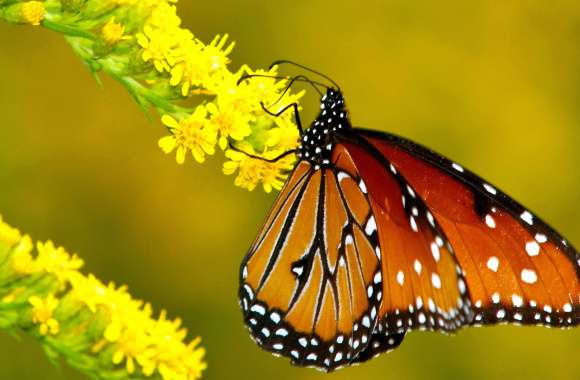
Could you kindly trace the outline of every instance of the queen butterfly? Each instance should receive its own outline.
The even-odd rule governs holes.
[[[245,321],[253,339],[263,348],[277,355],[289,357],[294,365],[309,366],[328,371],[367,360],[400,345],[406,333],[414,329],[453,332],[464,326],[504,323],[566,327],[577,326],[580,320],[580,256],[574,247],[542,220],[488,182],[456,163],[420,145],[395,135],[351,127],[339,86],[333,85],[322,98],[319,114],[307,131],[302,131],[296,105],[294,111],[301,134],[301,144],[296,153],[299,160],[276,201],[261,231],[241,264],[239,298]]]

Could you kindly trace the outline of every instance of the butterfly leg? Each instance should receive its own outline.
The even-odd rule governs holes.
[[[298,105],[297,103],[293,103],[286,106],[278,112],[274,113],[267,109],[267,108],[262,101],[261,103],[262,109],[268,114],[275,117],[278,117],[286,111],[291,108],[293,108],[294,112],[295,120],[296,123],[300,133],[303,134],[303,130],[301,121],[298,109]]]

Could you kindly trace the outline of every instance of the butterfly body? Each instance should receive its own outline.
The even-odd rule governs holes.
[[[298,153],[299,161],[271,211],[263,228],[241,265],[239,298],[245,321],[254,340],[264,349],[291,359],[294,364],[315,367],[326,371],[366,360],[397,347],[409,330],[453,332],[465,325],[504,323],[529,324],[564,327],[576,326],[580,321],[580,258],[576,250],[555,231],[525,208],[491,185],[461,166],[426,148],[394,135],[352,128],[340,91],[330,88],[322,99],[320,113],[308,130],[303,132]]]

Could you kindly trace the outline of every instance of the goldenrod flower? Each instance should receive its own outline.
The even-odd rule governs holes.
[[[38,256],[36,260],[36,264],[40,270],[43,270],[56,276],[61,283],[67,280],[79,269],[83,266],[83,261],[75,254],[71,255],[61,247],[56,248],[51,241],[44,242],[46,243],[37,242],[37,246]]]
[[[197,162],[204,162],[205,158],[205,154],[213,155],[215,151],[215,145],[217,141],[217,129],[206,119],[207,111],[205,106],[198,106],[192,115],[182,118],[178,121],[169,115],[164,115],[161,120],[170,130],[173,135],[164,137],[159,140],[159,145],[166,154],[171,152],[177,147],[176,160],[180,165],[184,162],[186,153],[190,151]]]
[[[19,229],[14,228],[3,222],[2,216],[0,214],[0,242],[6,245],[11,246],[15,244],[20,240],[21,236]]]
[[[22,3],[21,9],[23,21],[35,26],[40,25],[46,14],[46,10],[43,3],[38,1],[29,1]]]
[[[103,27],[101,32],[104,42],[112,46],[122,39],[124,34],[125,28],[122,24],[115,22],[114,18],[110,19]]]
[[[78,271],[83,262],[75,256],[71,256],[62,248],[56,248],[52,242],[36,243],[37,253],[36,257],[30,253],[34,245],[26,234],[17,242],[0,240],[0,288],[2,304],[0,311],[1,328],[5,329],[21,327],[28,330],[32,324],[40,336],[51,336],[47,348],[74,362],[77,367],[80,362],[85,363],[79,368],[99,378],[115,378],[122,379],[150,377],[166,380],[190,380],[199,378],[206,367],[203,348],[198,348],[199,338],[186,342],[187,331],[182,327],[180,318],[169,320],[164,310],[156,320],[150,305],[131,297],[125,286],[106,285],[92,275],[85,275]],[[0,231],[15,231],[11,227],[0,221]],[[30,306],[23,313],[22,304]]]
[[[161,72],[166,71],[170,71],[172,66],[175,64],[175,53],[173,50],[177,43],[177,39],[175,35],[158,29],[155,29],[149,26],[145,26],[143,32],[136,35],[138,44],[143,48],[142,57],[145,62],[152,61],[157,71]]]
[[[291,155],[285,157],[275,162],[270,162],[251,157],[241,152],[232,150],[227,150],[225,154],[230,160],[225,162],[223,166],[223,171],[225,175],[230,175],[238,171],[238,174],[234,182],[236,185],[249,190],[252,190],[261,182],[265,191],[268,193],[273,189],[280,190],[283,185],[283,181],[288,172],[292,167],[293,161],[296,159]],[[283,152],[272,151],[264,155],[264,158],[273,158]],[[250,154],[256,154],[252,151],[245,151]]]
[[[16,273],[21,274],[30,274],[36,271],[38,267],[35,262],[33,258],[31,253],[33,248],[32,239],[26,234],[18,243],[13,250],[12,261],[12,267]]]
[[[40,324],[39,331],[41,335],[48,335],[46,334],[54,335],[59,333],[59,322],[53,318],[53,313],[59,303],[57,299],[51,293],[47,298],[43,299],[37,296],[33,296],[29,297],[28,302],[33,306],[32,313],[32,321],[36,324]]]

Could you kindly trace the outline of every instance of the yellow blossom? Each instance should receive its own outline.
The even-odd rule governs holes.
[[[14,271],[20,274],[29,274],[34,272],[37,270],[37,266],[33,258],[31,253],[33,246],[31,238],[26,234],[20,241],[13,251],[12,260],[12,267]]]
[[[29,297],[28,302],[33,306],[32,311],[32,321],[36,324],[40,324],[39,331],[41,335],[45,335],[49,334],[54,335],[59,333],[59,322],[53,318],[53,313],[58,305],[58,301],[51,293],[47,298],[43,299],[37,296],[33,296]]]
[[[122,39],[124,34],[125,28],[122,24],[115,22],[114,18],[110,19],[103,27],[101,32],[103,39],[107,44],[111,45],[115,44]]]
[[[86,276],[79,274],[72,275],[69,279],[71,283],[74,295],[77,298],[88,307],[90,311],[94,313],[97,309],[97,306],[106,302],[107,294],[107,287],[98,279],[94,275],[90,274]]]
[[[213,155],[215,151],[215,146],[217,139],[217,131],[214,125],[208,122],[206,117],[207,113],[206,107],[202,105],[197,107],[193,113],[189,116],[182,118],[178,121],[169,115],[164,115],[161,120],[170,130],[172,135],[164,137],[159,140],[159,147],[167,154],[171,152],[176,148],[176,160],[180,165],[184,162],[186,153],[190,151],[197,162],[204,162],[205,158],[205,154]]]
[[[18,242],[21,237],[21,235],[18,229],[14,228],[3,222],[2,216],[0,214],[0,242],[5,244],[11,246]]]
[[[65,281],[79,269],[83,266],[83,261],[74,254],[72,255],[65,251],[63,247],[56,248],[50,240],[45,243],[37,242],[37,246],[38,256],[36,260],[39,269],[55,275],[61,282]]]
[[[40,25],[46,13],[46,10],[43,3],[38,1],[30,1],[22,3],[21,13],[22,12],[23,21],[35,26]]]
[[[167,33],[161,30],[153,28],[149,26],[144,26],[144,32],[136,35],[138,44],[143,48],[142,59],[147,62],[152,61],[157,71],[162,72],[171,70],[171,68],[175,63],[175,54],[173,50],[177,43],[177,37],[175,34]]]
[[[223,169],[224,174],[229,175],[233,174],[237,169],[238,174],[234,182],[236,185],[251,191],[261,182],[265,191],[269,193],[272,189],[281,190],[288,172],[292,169],[295,156],[291,155],[286,156],[274,162],[269,162],[262,159],[251,157],[241,152],[229,149],[225,154],[229,161],[224,162]],[[271,159],[284,152],[271,151],[263,157]],[[248,147],[247,153],[254,154]]]

